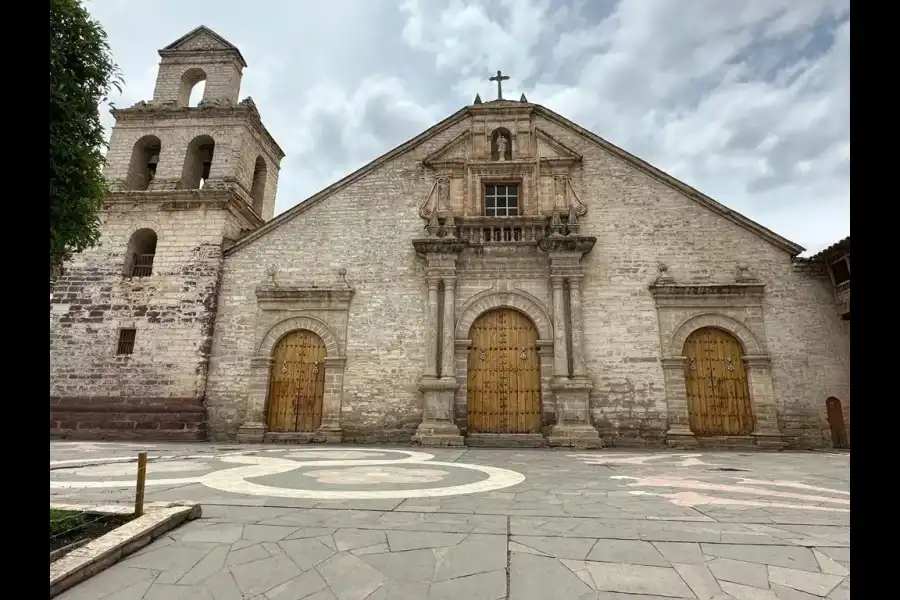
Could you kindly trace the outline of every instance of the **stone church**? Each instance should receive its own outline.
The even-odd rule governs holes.
[[[111,111],[115,118],[105,172],[111,191],[103,207],[101,245],[75,256],[54,284],[50,315],[50,429],[53,436],[122,439],[417,443],[424,445],[759,447],[817,447],[833,445],[826,402],[838,402],[843,427],[849,430],[850,327],[839,311],[827,261],[797,258],[804,249],[539,104],[520,98],[476,101],[276,217],[274,200],[283,153],[251,98],[238,99],[245,59],[237,48],[203,25],[163,48],[153,99]],[[189,106],[190,90],[202,80],[206,88],[198,106]]]

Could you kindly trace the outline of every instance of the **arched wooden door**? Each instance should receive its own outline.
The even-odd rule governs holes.
[[[541,431],[541,387],[537,329],[527,316],[513,309],[499,308],[482,314],[473,324],[470,330],[471,344],[468,363],[467,411],[469,432],[492,433],[535,433]]]
[[[847,437],[846,427],[843,415],[841,401],[835,397],[829,397],[826,401],[826,406],[827,416],[831,432],[833,449],[845,449],[849,448],[849,443]]]
[[[753,431],[753,417],[746,371],[741,358],[741,344],[730,334],[720,329],[708,327],[696,330],[685,340],[683,355],[687,358],[685,374],[690,430],[697,435],[710,436],[725,436],[748,435]]]
[[[326,355],[326,348],[322,339],[313,332],[306,330],[297,330],[287,334],[279,341],[274,350],[268,404],[268,430],[275,432],[313,432],[321,426],[325,378],[324,360]]]

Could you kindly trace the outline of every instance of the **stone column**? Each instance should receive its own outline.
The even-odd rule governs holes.
[[[266,407],[271,369],[274,359],[268,356],[258,356],[250,359],[250,377],[245,419],[238,432],[237,436],[238,442],[253,443],[261,443],[267,430],[266,421]]]
[[[570,297],[571,345],[573,369],[572,377],[582,378],[586,376],[585,357],[584,353],[583,324],[582,320],[583,316],[582,306],[581,287],[582,276],[568,276]]]
[[[777,408],[775,402],[771,373],[771,364],[768,356],[760,355],[750,355],[742,357],[746,370],[750,395],[754,417],[754,428],[751,434],[758,446],[777,449],[785,447],[785,443],[778,427],[777,418]]]
[[[328,357],[324,358],[325,378],[325,387],[323,399],[323,409],[322,422],[314,437],[314,441],[328,443],[340,443],[342,439],[341,417],[342,403],[342,388],[345,362],[347,358],[341,356],[337,357]]]
[[[449,378],[455,378],[455,293],[456,277],[443,277],[444,288],[441,358],[440,376],[444,379]]]
[[[454,371],[455,348],[454,329],[455,278],[446,277],[442,344],[440,362],[441,377],[437,376],[438,368],[437,357],[438,326],[440,319],[438,297],[438,277],[433,277],[428,280],[428,291],[427,356],[425,373],[419,384],[419,388],[423,393],[423,418],[412,438],[414,442],[428,446],[461,446],[465,443],[453,419],[453,400],[459,384],[453,375]]]
[[[427,298],[426,340],[426,350],[425,371],[424,376],[427,378],[437,378],[437,344],[438,338],[439,310],[438,293],[439,279],[430,277],[427,281],[427,287],[428,291]]]
[[[551,279],[552,293],[552,304],[554,335],[554,376],[558,378],[568,377],[567,331],[565,313],[563,277],[554,275]]]
[[[666,443],[669,447],[682,448],[698,448],[698,443],[689,425],[688,402],[685,383],[685,369],[687,358],[682,356],[661,359],[664,376],[669,427],[666,433]]]

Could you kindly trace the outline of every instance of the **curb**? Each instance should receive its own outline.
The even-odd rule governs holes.
[[[50,599],[105,569],[134,552],[144,547],[157,538],[185,522],[201,517],[202,509],[199,504],[175,503],[151,503],[146,505],[145,514],[72,551],[50,564]],[[93,513],[128,514],[132,512],[129,507],[119,506],[98,507],[89,505],[51,504],[52,509],[89,510]]]

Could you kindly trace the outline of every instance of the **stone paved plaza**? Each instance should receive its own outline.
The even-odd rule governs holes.
[[[850,594],[849,517],[849,454],[817,452],[791,453],[537,450],[99,443],[51,442],[51,502],[101,504],[132,500],[138,451],[149,452],[147,501],[195,500],[203,505],[203,517],[177,529],[118,564],[59,596],[60,600],[503,600],[648,600],[668,598],[758,600],[848,599]]]

